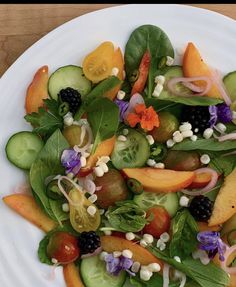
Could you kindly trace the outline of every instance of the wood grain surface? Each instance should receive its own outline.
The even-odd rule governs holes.
[[[11,64],[29,47],[43,36],[58,26],[74,18],[93,11],[119,5],[117,4],[1,4],[0,7],[0,76],[4,73]],[[192,6],[208,9],[230,17],[236,20],[236,4],[193,4]]]

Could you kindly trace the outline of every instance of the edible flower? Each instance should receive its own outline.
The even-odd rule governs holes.
[[[211,128],[214,127],[218,119],[217,111],[217,107],[215,106],[209,106],[208,110],[210,115],[210,118],[209,123]]]
[[[76,151],[72,148],[68,149],[65,149],[62,154],[61,157],[61,162],[63,166],[64,166],[66,170],[66,174],[71,173],[72,173],[75,175],[77,175],[81,167],[81,163],[80,159],[81,155],[78,151]]]
[[[231,122],[233,118],[232,116],[232,112],[230,108],[227,104],[224,103],[222,104],[217,105],[217,112],[218,120],[223,123],[227,123]]]
[[[152,106],[146,108],[145,104],[137,104],[134,108],[134,112],[132,112],[128,114],[126,119],[128,123],[131,127],[135,127],[139,122],[140,124],[142,129],[149,131],[153,130],[154,127],[159,127],[160,123],[159,118]]]
[[[120,257],[116,258],[111,254],[107,254],[109,255],[106,255],[105,259],[104,259],[106,263],[106,271],[115,276],[118,276],[121,271],[124,270],[130,274],[131,276],[135,276],[135,273],[134,273],[129,270],[133,264],[133,260],[129,258],[125,257],[121,255]]]
[[[119,108],[120,122],[123,122],[124,120],[124,115],[127,109],[128,109],[129,103],[129,102],[121,100],[115,99],[115,101],[114,101],[118,106]]]
[[[219,253],[219,258],[222,262],[223,261],[225,260],[224,255],[227,246],[226,245],[221,239],[220,237],[220,233],[215,231],[202,231],[204,232],[199,232],[197,236],[197,240],[201,243],[200,244],[199,248],[208,252],[208,255],[210,259],[213,259],[216,254]]]

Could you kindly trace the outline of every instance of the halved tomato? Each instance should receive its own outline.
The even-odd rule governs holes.
[[[85,76],[94,83],[97,83],[107,78],[111,74],[113,66],[114,48],[113,42],[105,41],[94,50],[85,57],[82,65]]]

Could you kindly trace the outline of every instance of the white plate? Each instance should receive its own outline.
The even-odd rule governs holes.
[[[200,50],[202,55],[211,65],[216,67],[225,73],[236,69],[235,53],[236,49],[236,41],[235,37],[236,25],[234,20],[210,11],[183,5],[129,5],[105,9],[91,13],[75,19],[61,26],[48,34],[26,51],[8,70],[0,80],[1,101],[0,110],[0,174],[1,186],[0,191],[1,197],[11,193],[18,184],[24,182],[24,174],[7,161],[4,150],[7,139],[15,132],[23,130],[30,130],[30,126],[24,121],[24,101],[26,88],[31,81],[34,73],[40,66],[47,64],[51,72],[61,66],[68,64],[80,64],[85,55],[103,41],[110,40],[123,48],[131,32],[140,25],[147,24],[153,24],[162,28],[168,35],[175,48],[184,48],[189,40],[194,42]],[[37,258],[37,252],[38,244],[43,235],[41,231],[11,211],[0,201],[0,287],[9,287],[37,287],[61,287],[65,285],[60,267],[56,272],[56,278],[53,282],[46,279],[50,274],[50,267],[40,263]]]

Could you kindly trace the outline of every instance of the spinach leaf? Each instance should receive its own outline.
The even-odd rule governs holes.
[[[24,117],[27,122],[31,123],[34,128],[33,131],[34,132],[40,135],[46,139],[57,129],[62,129],[63,125],[63,119],[59,114],[58,110],[59,106],[59,104],[56,100],[52,99],[46,99],[45,101],[44,99],[45,106],[38,109],[38,113],[34,112],[30,114],[28,114]]]
[[[172,149],[173,150],[179,150],[186,151],[197,150],[216,151],[224,151],[229,150],[236,149],[236,141],[232,141],[228,140],[223,142],[220,142],[216,139],[210,138],[212,139],[198,139],[198,140],[194,142],[188,139],[186,139],[180,143],[174,145]]]
[[[146,281],[141,280],[138,276],[139,275],[134,276],[130,276],[130,284],[131,282],[132,286],[139,287],[163,287],[163,277],[157,273],[154,273],[150,280]],[[179,287],[179,282],[170,282],[168,286],[171,287]],[[184,286],[186,287],[186,285]]]
[[[184,260],[180,263],[175,260],[171,258],[164,252],[159,251],[156,247],[152,247],[147,248],[158,258],[162,260],[178,270],[182,272],[202,287],[224,287],[229,285],[229,277],[227,273],[219,267],[212,263],[210,263],[207,265],[203,265],[199,260],[195,260],[190,257]]]
[[[211,160],[209,164],[209,167],[213,168],[215,170],[219,173],[224,175],[225,176],[229,175],[234,169],[236,166],[236,157],[234,156],[226,156],[222,155],[218,156],[215,154],[209,154]]]
[[[116,206],[112,207],[109,207],[109,208],[107,212],[107,216],[108,220],[112,227],[116,229],[117,231],[128,232],[137,232],[142,230],[147,222],[145,218],[145,211],[131,201],[126,200],[128,201],[124,201],[118,202],[117,201]]]
[[[114,136],[118,128],[119,122],[119,109],[117,105],[113,102],[110,100],[106,98],[99,98],[101,99],[96,99],[89,107],[87,111],[88,113],[88,121],[91,127],[93,133],[94,141],[92,153],[94,152],[98,144],[103,141]]]
[[[206,97],[200,97],[196,96],[188,97],[181,96],[169,95],[169,93],[163,93],[159,96],[158,100],[164,100],[182,104],[186,105],[195,106],[208,106],[215,105],[223,102],[222,101],[222,100],[214,98]]]
[[[198,227],[196,222],[192,216],[187,209],[183,209],[183,210],[178,211],[173,220],[172,231],[173,236],[169,246],[170,254],[171,257],[178,256],[182,259],[183,259],[190,255],[196,248],[198,243],[197,244],[197,239]]]
[[[174,57],[174,51],[170,41],[167,35],[159,27],[152,25],[142,25],[133,31],[126,45],[125,50],[125,56],[124,54],[126,72],[128,77],[129,78],[134,71],[138,69],[142,58],[147,49],[150,51],[151,57],[151,62],[149,70],[148,81],[148,97],[151,97],[154,87],[154,79],[159,62],[161,58],[165,56],[169,56]]]
[[[61,224],[61,221],[67,219],[69,215],[62,210],[61,205],[62,205],[61,201],[54,201],[48,198],[46,194],[45,187],[45,180],[48,176],[60,174],[64,173],[64,170],[61,164],[60,160],[61,154],[63,150],[69,147],[69,145],[66,140],[61,133],[60,130],[56,130],[53,134],[47,141],[45,145],[39,154],[37,159],[32,165],[30,171],[30,183],[32,187],[33,191],[36,195],[38,200],[40,200],[41,204],[48,215],[53,219],[57,221]]]
[[[85,112],[86,112],[89,107],[93,102],[94,101],[99,98],[104,97],[105,94],[122,82],[116,77],[115,76],[111,76],[101,82],[96,86],[93,88],[91,92],[84,97],[83,102],[81,106],[77,112],[74,117],[75,120],[79,120],[83,114]]]
[[[47,246],[49,242],[50,234],[48,234],[40,241],[38,249],[38,257],[41,263],[44,263],[49,265],[53,265],[53,264],[51,260],[47,254]]]

